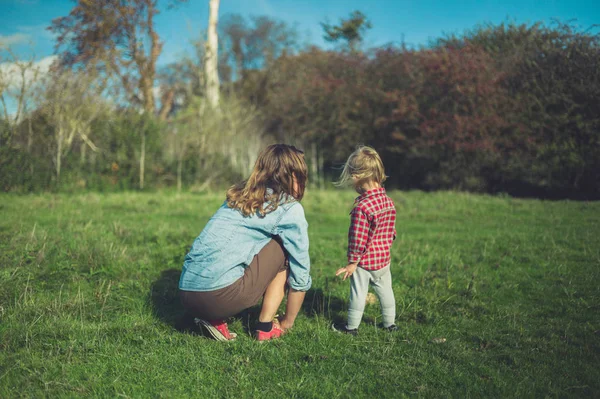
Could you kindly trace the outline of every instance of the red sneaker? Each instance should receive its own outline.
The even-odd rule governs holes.
[[[237,334],[230,332],[228,329],[227,323],[222,320],[217,320],[207,321],[199,318],[195,318],[194,320],[196,324],[203,325],[213,338],[219,341],[227,341],[234,340],[237,336]]]
[[[256,331],[256,339],[259,341],[264,341],[278,338],[282,336],[285,332],[278,323],[274,321],[272,327],[272,329],[268,332],[257,330]]]

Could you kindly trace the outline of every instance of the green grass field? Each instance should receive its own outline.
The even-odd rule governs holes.
[[[350,192],[308,192],[304,202],[310,230],[313,286],[293,330],[280,341],[257,343],[249,334],[257,308],[231,322],[230,328],[241,335],[235,343],[215,342],[185,328],[177,295],[177,283],[185,252],[224,197],[220,194],[144,193],[18,196],[0,195],[0,397],[279,397],[592,397],[600,395],[600,203],[539,201],[456,193],[391,192],[398,209],[398,237],[393,249],[392,271],[397,305],[398,332],[389,333],[379,329],[379,305],[368,305],[357,338],[331,332],[330,323],[346,318],[349,284],[333,277],[336,269],[344,265],[348,214],[354,195]]]

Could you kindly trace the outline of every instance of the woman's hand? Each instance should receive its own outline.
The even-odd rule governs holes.
[[[286,315],[279,317],[278,322],[281,328],[285,331],[293,327],[294,322],[286,318]]]
[[[357,263],[350,263],[345,267],[338,269],[336,273],[336,277],[343,273],[345,273],[343,279],[344,280],[345,280],[352,275],[355,271],[357,267]]]

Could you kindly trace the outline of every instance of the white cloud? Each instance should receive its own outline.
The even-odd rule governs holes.
[[[0,35],[0,48],[6,48],[17,45],[26,44],[33,44],[40,41],[46,42],[46,41],[55,39],[55,35],[47,29],[49,24],[39,24],[37,25],[23,25],[15,27],[17,32],[9,35]]]
[[[152,90],[152,92],[154,96],[155,99],[160,99],[163,93],[163,92],[160,86],[154,86]]]
[[[27,42],[31,39],[30,35],[26,33],[14,33],[16,34],[8,35],[0,35],[0,46],[6,47]]]
[[[9,89],[19,87],[23,81],[20,65],[25,65],[28,61],[19,61],[17,62],[6,62],[0,64],[0,82],[5,82]],[[26,72],[24,78],[29,83],[35,78],[36,74],[38,79],[42,78],[49,70],[51,65],[57,58],[57,56],[53,55],[41,59],[33,64]]]

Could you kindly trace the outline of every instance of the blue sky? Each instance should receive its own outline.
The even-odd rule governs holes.
[[[374,26],[368,33],[366,44],[370,47],[403,40],[410,46],[426,45],[428,40],[449,32],[460,33],[478,24],[488,22],[497,23],[508,20],[520,23],[532,23],[536,21],[550,22],[553,17],[564,21],[573,19],[584,28],[600,23],[600,0],[507,0],[503,1],[481,0],[419,0],[221,0],[220,16],[230,13],[239,13],[243,15],[267,15],[296,25],[304,40],[326,47],[321,35],[320,22],[327,20],[334,23],[354,10],[360,10],[368,16]],[[37,60],[53,54],[52,36],[44,29],[56,17],[67,15],[74,4],[69,0],[0,0],[0,42],[8,43],[19,54],[34,50]],[[200,35],[205,29],[208,16],[208,0],[191,0],[175,10],[163,10],[157,18],[157,27],[160,35],[165,44],[160,63],[171,62],[190,48],[189,42]],[[165,4],[166,0],[159,0],[159,4]]]

